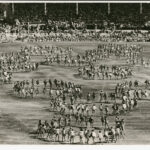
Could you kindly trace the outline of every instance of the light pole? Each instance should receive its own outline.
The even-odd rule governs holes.
[[[14,3],[12,3],[12,12],[13,16],[15,12],[14,6]]]
[[[76,15],[80,14],[79,13],[78,7],[78,3],[76,3]]]
[[[140,14],[144,13],[143,12],[143,7],[141,2],[140,4]]]
[[[108,3],[108,16],[110,13],[110,3]]]
[[[44,3],[44,14],[47,15],[47,3]]]

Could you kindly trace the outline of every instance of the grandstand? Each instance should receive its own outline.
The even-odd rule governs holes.
[[[46,22],[48,19],[56,21],[81,21],[81,20],[85,22],[87,26],[87,28],[95,28],[95,24],[97,24],[97,28],[99,29],[103,28],[106,24],[110,25],[110,24],[114,23],[119,30],[119,28],[128,29],[145,29],[145,23],[149,21],[150,17],[149,11],[150,7],[150,3],[27,3],[25,4],[21,3],[3,4],[5,3],[1,4],[1,8],[2,8],[0,13],[7,21],[11,19],[13,20],[17,18],[21,22]]]

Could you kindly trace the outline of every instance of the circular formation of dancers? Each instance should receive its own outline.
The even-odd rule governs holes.
[[[84,51],[83,55],[74,53],[72,48],[68,48],[64,49],[56,46],[37,46],[21,47],[19,53],[6,54],[2,54],[1,59],[3,61],[2,65],[6,63],[7,65],[5,69],[12,73],[21,71],[19,68],[7,70],[12,66],[17,63],[19,66],[31,63],[31,58],[35,56],[42,56],[41,62],[36,63],[32,61],[38,66],[35,65],[35,70],[40,69],[39,65],[51,65],[54,63],[59,66],[67,66],[77,69],[80,77],[87,76],[87,79],[94,80],[99,79],[104,80],[108,79],[112,80],[115,79],[117,83],[113,88],[113,91],[110,91],[102,89],[91,89],[85,92],[84,85],[77,85],[72,82],[49,77],[49,78],[36,79],[36,78],[20,81],[13,81],[13,93],[16,97],[24,99],[36,99],[41,96],[46,98],[49,102],[48,109],[50,114],[52,111],[54,115],[51,120],[39,120],[36,132],[38,138],[47,140],[52,142],[67,143],[71,144],[76,143],[84,144],[109,143],[116,142],[121,139],[124,139],[126,135],[125,128],[125,122],[124,115],[133,111],[138,108],[138,101],[144,98],[145,99],[149,98],[149,90],[150,84],[149,80],[145,80],[145,82],[141,83],[137,80],[125,80],[129,77],[133,75],[133,70],[136,65],[143,65],[144,58],[142,56],[143,49],[140,45],[110,44],[103,44],[98,46],[97,49]],[[104,61],[116,59],[123,60],[125,64],[110,65],[100,63]],[[42,62],[46,58],[45,64]],[[70,59],[70,61],[66,61],[66,59]],[[27,71],[35,71],[30,69]],[[28,70],[24,69],[22,70],[26,71]],[[97,75],[97,78],[94,76]]]

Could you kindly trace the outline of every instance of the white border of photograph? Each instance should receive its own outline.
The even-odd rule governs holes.
[[[38,144],[32,145],[9,145],[0,144],[0,150],[150,150],[150,142],[149,145],[114,145],[108,144],[107,146],[106,144],[102,145],[103,144],[99,145],[64,145],[60,144],[52,145],[51,143],[47,144],[47,143],[44,145],[36,145]],[[3,0],[3,1],[1,0],[0,3],[150,3],[150,1],[117,1],[119,0],[113,1],[104,1],[106,0],[98,1],[88,1],[84,0],[80,1],[75,0],[73,1],[65,0],[67,1],[52,1],[42,0],[44,1],[38,0],[32,1],[28,0],[24,1],[18,0],[17,1]]]

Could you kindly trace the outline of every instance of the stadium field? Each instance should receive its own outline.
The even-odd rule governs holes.
[[[0,86],[0,144],[53,144],[53,142],[46,141],[35,138],[37,137],[32,132],[37,129],[38,120],[50,120],[55,114],[56,116],[55,112],[49,112],[49,97],[42,94],[33,99],[29,98],[25,99],[14,96],[12,88],[13,88],[13,84],[5,84]],[[84,95],[86,95],[88,91],[93,91],[97,92],[101,89],[108,91],[114,90],[114,86],[122,80],[84,80],[77,76],[77,68],[75,68],[59,65],[61,66],[55,65],[48,66],[46,65],[40,65],[38,70],[33,72],[21,73],[13,73],[13,81],[32,80],[32,78],[42,80],[50,78],[53,79],[57,78],[61,80],[75,82],[73,83],[82,85],[83,89]],[[125,119],[125,126],[126,134],[124,138],[119,140],[114,144],[150,144],[150,99],[143,99],[138,101],[138,107],[134,110],[128,113],[121,116]],[[59,46],[65,48],[69,46],[73,48],[73,54],[82,53],[86,50],[97,48],[97,46],[101,42],[57,42],[29,43],[15,42],[13,43],[0,43],[0,53],[5,53],[10,52],[19,51],[21,46],[38,45],[54,45]],[[134,81],[137,79],[143,84],[146,79],[150,79],[150,67],[143,68],[137,65],[133,69],[133,76],[124,80],[130,80]],[[102,64],[106,64],[110,65],[115,64],[125,64],[125,59],[121,60],[114,57],[108,60],[101,61]],[[143,55],[148,58],[150,55],[150,43],[133,43],[135,44],[139,44],[144,46],[144,51]],[[45,59],[41,56],[32,56],[32,62],[40,62]],[[96,116],[94,125],[97,127],[101,126],[100,118],[97,113]],[[110,117],[110,122],[113,121],[114,123],[114,117]],[[83,98],[82,102],[85,102],[85,99]],[[95,104],[97,105],[100,103],[96,102]],[[76,138],[75,141],[79,141]],[[58,144],[58,141],[54,144]],[[133,44],[132,42],[128,44]]]

